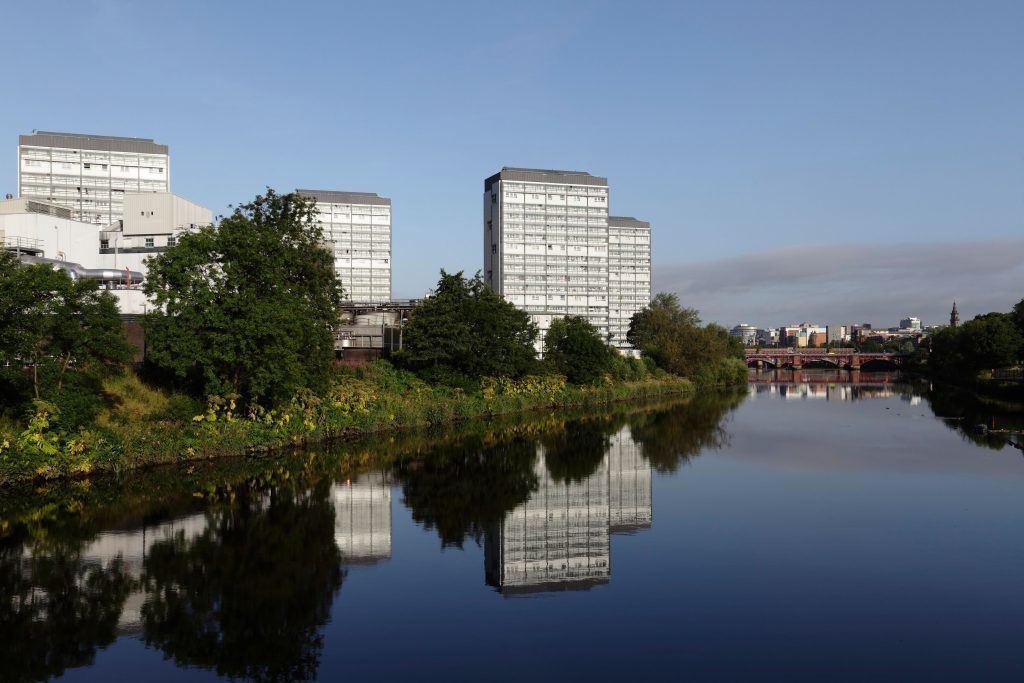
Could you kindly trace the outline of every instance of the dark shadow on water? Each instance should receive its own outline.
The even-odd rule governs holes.
[[[123,605],[134,584],[119,557],[103,562],[82,557],[82,540],[57,538],[40,540],[7,538],[0,547],[0,679],[13,682],[43,680],[60,675],[67,669],[93,664],[96,653],[114,641]]]
[[[1010,449],[1012,444],[1024,444],[1024,403],[985,397],[952,385],[920,383],[915,386],[915,390],[926,399],[932,411],[950,429],[960,434],[965,440],[978,446],[994,450]]]
[[[316,679],[323,642],[320,630],[327,621],[344,576],[334,538],[335,515],[329,499],[329,483],[323,480],[308,490],[297,492],[284,488],[261,490],[254,487],[240,490],[223,504],[215,504],[207,513],[208,525],[202,533],[191,539],[180,533],[152,545],[146,557],[142,581],[147,598],[142,608],[143,641],[183,665],[210,668],[222,676],[263,681]]]

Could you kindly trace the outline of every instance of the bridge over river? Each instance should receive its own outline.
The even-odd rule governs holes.
[[[776,368],[789,367],[797,369],[810,365],[817,365],[848,369],[858,369],[869,363],[899,368],[909,354],[897,352],[861,352],[854,349],[803,349],[767,348],[765,349],[746,349],[745,354],[748,367],[772,367]]]

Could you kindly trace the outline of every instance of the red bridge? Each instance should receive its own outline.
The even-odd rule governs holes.
[[[786,367],[799,368],[811,364],[818,364],[847,369],[859,369],[867,363],[884,363],[892,367],[901,367],[907,354],[883,352],[861,352],[854,349],[780,349],[747,349],[745,353],[748,367],[772,367],[777,368]]]

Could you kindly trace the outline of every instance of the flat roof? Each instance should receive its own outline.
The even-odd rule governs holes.
[[[377,193],[305,189],[296,189],[296,193],[300,195],[322,203],[353,204],[384,206],[391,206],[391,198],[381,197]]]
[[[642,221],[633,217],[617,216],[608,216],[608,223],[609,227],[630,227],[635,228],[650,229],[650,223],[647,221]]]
[[[125,137],[46,131],[33,131],[32,135],[19,135],[19,144],[23,146],[55,147],[62,148],[135,153],[157,154],[168,155],[168,146],[156,143],[150,138]]]
[[[607,187],[609,182],[606,177],[595,176],[587,172],[545,169],[532,169],[506,166],[500,171],[485,180],[485,192],[490,190],[493,185],[500,181],[534,182],[573,185],[600,186]]]

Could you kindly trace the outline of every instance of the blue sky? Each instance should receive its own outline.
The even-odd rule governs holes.
[[[677,2],[519,2],[504,6],[473,3],[4,2],[0,36],[5,65],[0,134],[11,154],[0,166],[0,192],[16,192],[16,135],[36,129],[150,137],[171,147],[171,190],[222,213],[268,186],[374,191],[394,199],[394,295],[418,297],[436,281],[438,269],[475,271],[481,267],[482,180],[505,165],[586,170],[611,179],[611,212],[653,222],[655,289],[673,290],[710,320],[776,325],[794,321],[894,323],[907,314],[940,323],[956,296],[963,316],[1010,308],[1024,293],[1024,2]]]

